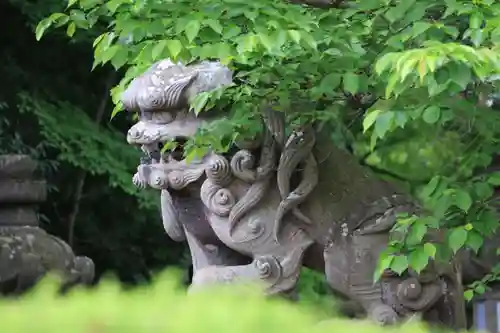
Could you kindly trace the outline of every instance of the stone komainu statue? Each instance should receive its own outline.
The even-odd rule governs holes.
[[[46,199],[46,183],[41,180],[34,180],[33,174],[37,166],[36,162],[26,155],[0,155],[0,293],[5,294],[18,294],[27,290],[49,271],[59,273],[62,278],[64,290],[76,284],[90,284],[94,277],[94,264],[90,258],[75,256],[69,245],[62,240],[49,234],[38,226],[39,222],[36,207]]]
[[[183,143],[194,135],[203,123],[218,119],[202,112],[198,117],[189,110],[188,104],[197,94],[231,84],[232,72],[218,62],[203,62],[189,66],[165,60],[155,64],[142,75],[133,80],[121,98],[127,111],[139,112],[139,121],[128,130],[127,141],[140,147],[146,154],[132,180],[139,187],[149,186],[160,191],[163,223],[166,233],[176,241],[188,241],[193,261],[192,291],[212,284],[261,281],[268,295],[293,293],[303,266],[322,272],[333,289],[361,307],[366,316],[382,324],[395,323],[418,314],[428,321],[458,328],[464,327],[464,308],[459,270],[454,262],[443,266],[433,264],[420,276],[411,271],[399,276],[388,270],[378,283],[372,281],[379,255],[387,245],[389,231],[396,222],[396,215],[402,212],[413,213],[417,208],[410,198],[359,165],[353,156],[335,147],[327,130],[311,124],[296,128],[287,128],[283,114],[269,106],[262,109],[262,134],[259,138],[240,142],[227,154],[219,154],[212,151],[189,163],[182,157]],[[171,139],[179,143],[175,151],[162,151],[163,144]]]

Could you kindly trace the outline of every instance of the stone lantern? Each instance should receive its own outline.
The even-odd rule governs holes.
[[[57,273],[61,276],[63,284],[63,290],[80,283],[86,284],[91,283],[94,277],[94,264],[92,260],[86,257],[75,256],[70,246],[59,238],[49,234],[39,227],[39,221],[37,211],[37,206],[46,200],[46,181],[36,179],[33,175],[38,163],[26,155],[0,155],[0,294],[17,295],[27,290],[32,286],[49,271]]]

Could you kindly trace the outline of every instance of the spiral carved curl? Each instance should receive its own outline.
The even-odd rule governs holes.
[[[263,256],[255,259],[253,263],[258,273],[260,278],[267,281],[272,285],[281,279],[282,275],[282,267],[278,259],[273,256]]]
[[[413,311],[424,311],[433,305],[442,295],[441,285],[437,281],[433,283],[421,284],[417,278],[411,277],[400,282],[397,289],[397,298],[401,305],[408,310]]]
[[[225,157],[218,155],[214,155],[211,160],[208,166],[205,170],[208,179],[209,179],[215,184],[222,186],[227,185],[231,180],[231,169],[230,164]]]
[[[234,176],[248,183],[253,183],[256,178],[256,172],[254,168],[255,166],[255,160],[253,154],[249,150],[243,149],[235,153],[235,154],[232,158],[230,163],[232,171]]]
[[[214,214],[221,217],[228,217],[231,211],[236,202],[236,199],[229,189],[225,187],[231,180],[231,170],[228,161],[223,156],[215,155],[205,171],[207,178],[202,185],[200,193],[201,199],[205,206]]]
[[[197,169],[179,170],[170,171],[167,177],[169,187],[175,190],[179,190],[184,188],[188,185],[200,179],[204,172],[205,171],[201,168]]]

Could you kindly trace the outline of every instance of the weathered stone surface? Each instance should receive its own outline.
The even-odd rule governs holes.
[[[38,217],[36,211],[36,204],[43,202],[46,198],[46,182],[39,180],[32,180],[33,174],[37,163],[28,156],[20,155],[0,155],[0,293],[17,295],[27,290],[48,272],[54,272],[60,275],[63,282],[61,292],[77,284],[88,284],[92,282],[94,275],[94,264],[88,257],[76,257],[68,244],[38,227]]]
[[[41,203],[45,201],[47,190],[45,181],[37,180],[4,179],[0,179],[0,204],[11,204],[16,203],[20,204],[31,203]]]
[[[88,258],[75,256],[71,248],[62,240],[49,234],[37,227],[0,227],[0,292],[7,294],[18,294],[28,289],[48,272],[56,272],[62,277],[64,284],[87,283],[92,281],[94,273],[93,263]]]
[[[189,163],[175,152],[160,152],[158,147],[169,139],[177,140],[181,146],[183,140],[192,136],[203,122],[213,119],[194,116],[186,107],[185,101],[201,90],[194,86],[198,65],[186,66],[167,62],[166,70],[158,75],[156,65],[130,85],[123,97],[124,105],[131,110],[141,110],[139,121],[128,131],[127,139],[130,144],[139,145],[148,156],[142,162],[133,178],[133,183],[140,187],[150,186],[161,191],[163,223],[168,234],[179,242],[187,239],[192,253],[194,269],[191,291],[214,284],[253,281],[262,283],[268,296],[293,292],[299,277],[301,266],[306,266],[324,272],[327,281],[334,290],[359,304],[365,315],[381,324],[391,324],[419,315],[433,322],[459,328],[465,327],[463,303],[456,300],[463,290],[454,262],[439,267],[431,265],[425,274],[419,275],[409,272],[400,277],[388,271],[377,284],[372,283],[378,257],[387,244],[389,232],[396,222],[396,214],[403,212],[412,213],[418,209],[409,197],[376,177],[358,164],[354,157],[334,146],[327,131],[320,131],[312,124],[294,129],[286,128],[282,113],[266,108],[263,112],[263,137],[251,142],[237,142],[239,150],[227,156],[209,152],[201,158]],[[225,249],[222,253],[236,252],[251,260],[233,260],[235,256],[214,258],[207,251],[207,243]],[[175,197],[191,198],[190,207],[196,207],[195,216],[181,219],[185,207]],[[222,80],[219,85],[214,84],[211,89],[226,83]]]
[[[199,93],[209,91],[224,85],[228,85],[232,83],[232,72],[226,67],[217,62],[204,61],[199,64],[190,66],[185,66],[180,63],[174,63],[168,59],[165,59],[156,63],[142,75],[134,79],[123,93],[121,100],[126,109],[130,111],[139,110],[146,111],[156,110],[175,109],[179,110],[187,106],[187,103]],[[161,123],[162,119],[157,119]]]
[[[5,226],[38,226],[38,215],[36,211],[34,206],[16,206],[4,207],[0,206],[0,227]]]
[[[13,155],[0,155],[0,178],[6,178],[10,179],[15,178],[20,178],[22,179],[31,178],[37,166],[36,162],[27,155]]]

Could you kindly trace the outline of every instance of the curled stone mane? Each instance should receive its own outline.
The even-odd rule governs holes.
[[[238,222],[241,218],[261,201],[269,187],[270,183],[269,180],[272,176],[272,172],[276,166],[277,153],[276,148],[276,143],[271,134],[268,130],[265,130],[265,136],[259,161],[259,165],[253,174],[254,181],[249,189],[245,194],[234,206],[229,215],[230,233],[234,230]],[[243,180],[247,180],[240,176],[252,172],[249,170],[245,170],[245,164],[238,164],[242,168],[232,172],[237,176],[239,176]],[[236,154],[232,160],[232,166],[238,165],[234,158],[240,158]]]
[[[121,100],[126,110],[130,111],[135,110],[147,111],[166,110],[172,110],[185,108],[194,97],[199,93],[212,90],[224,85],[229,85],[232,81],[232,72],[228,69],[217,62],[209,62],[205,61],[196,65],[186,66],[180,63],[175,63],[168,59],[165,59],[154,64],[144,73],[133,80],[121,96]]]
[[[251,183],[251,187],[246,193],[234,206],[229,215],[230,231],[234,230],[239,220],[262,200],[269,186],[273,171],[277,170],[277,179],[281,197],[281,201],[276,214],[274,236],[277,242],[282,219],[289,212],[305,224],[312,224],[312,221],[299,210],[298,205],[304,201],[312,191],[318,182],[317,162],[312,152],[315,142],[315,135],[314,130],[310,125],[301,131],[292,132],[285,143],[285,123],[283,114],[269,107],[263,110],[263,124],[264,138],[261,149],[261,154],[258,167],[254,170],[254,161],[251,154],[248,150],[243,149],[234,155],[231,161],[231,166],[234,175],[244,181]],[[299,184],[292,192],[290,188],[291,178],[294,173],[301,173],[301,179]]]

